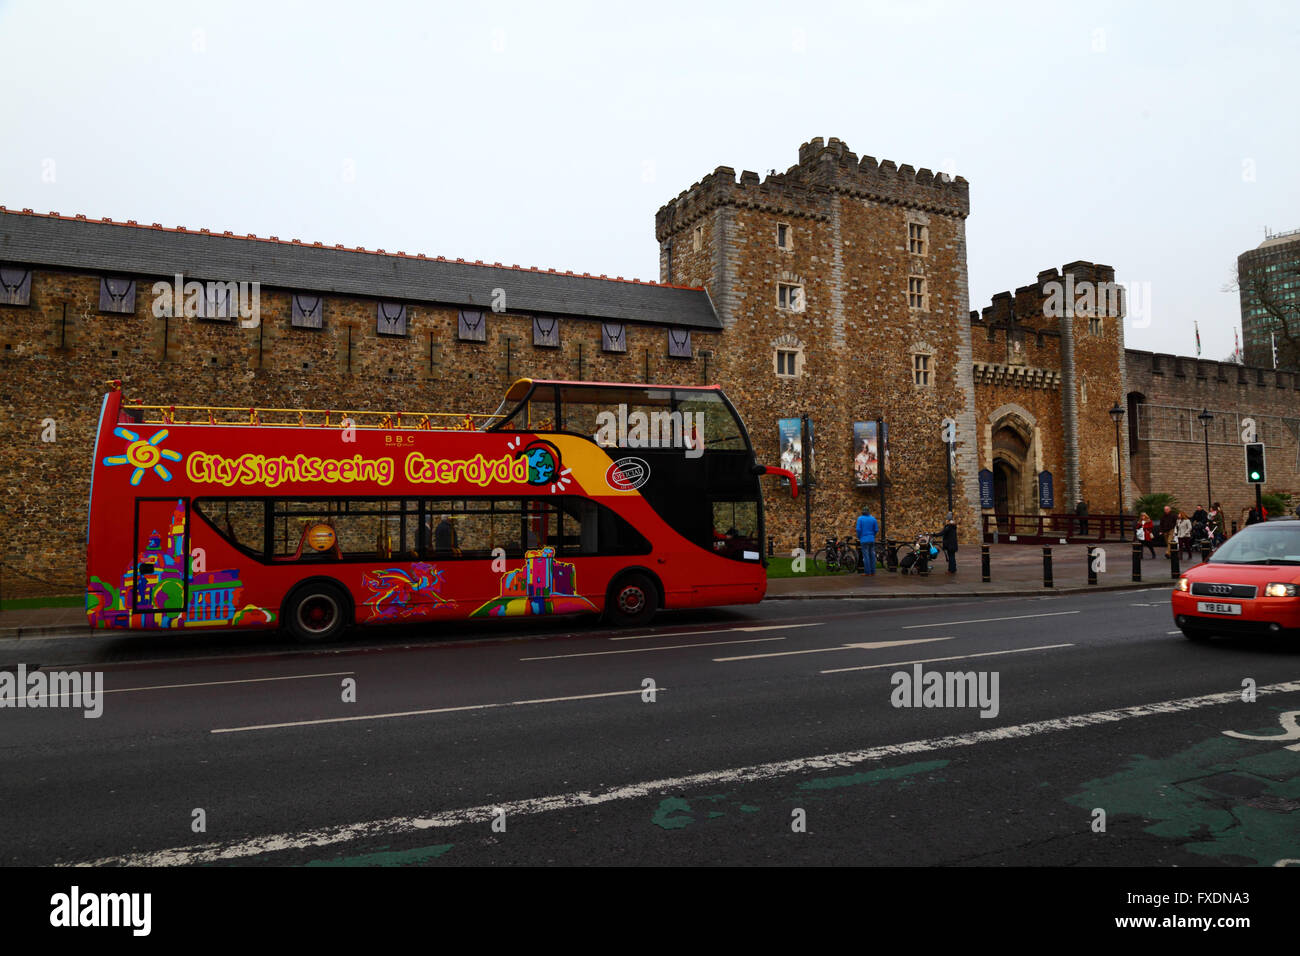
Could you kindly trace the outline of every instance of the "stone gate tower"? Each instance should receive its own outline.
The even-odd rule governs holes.
[[[889,436],[888,532],[892,538],[940,527],[948,507],[947,456],[941,440],[941,420],[951,416],[958,425],[952,501],[965,541],[973,540],[979,512],[971,333],[964,221],[970,211],[966,180],[855,155],[841,140],[816,138],[800,147],[797,166],[765,177],[721,166],[659,210],[656,219],[661,281],[707,288],[724,330],[710,377],[724,385],[747,423],[760,460],[775,463],[778,451],[777,419],[812,415],[816,484],[813,536],[848,533],[863,503],[879,509],[879,491],[857,488],[853,478],[853,422],[885,420]],[[803,504],[769,493],[769,532],[780,542],[794,541],[803,528]]]

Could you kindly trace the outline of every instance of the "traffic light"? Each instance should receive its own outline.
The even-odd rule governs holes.
[[[1246,474],[1248,483],[1260,485],[1266,481],[1265,457],[1265,443],[1246,443],[1245,446]]]

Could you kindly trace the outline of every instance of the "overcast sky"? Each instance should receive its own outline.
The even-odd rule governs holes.
[[[1296,77],[1300,8],[1295,2],[1025,3],[873,2],[799,6],[787,3],[353,3],[0,2],[0,86],[3,96],[0,205],[213,229],[657,280],[656,209],[720,164],[762,173],[794,164],[801,141],[837,136],[858,154],[958,173],[970,180],[972,212],[967,227],[972,309],[1064,262],[1083,258],[1114,265],[1119,281],[1149,284],[1150,321],[1129,321],[1129,346],[1194,355],[1193,320],[1199,320],[1205,358],[1227,356],[1240,320],[1237,295],[1223,292],[1237,257],[1273,231],[1300,228],[1300,101]]]

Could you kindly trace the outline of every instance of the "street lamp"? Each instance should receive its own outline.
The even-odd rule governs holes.
[[[1214,417],[1207,409],[1204,409],[1197,417],[1203,427],[1204,439],[1206,472],[1207,490],[1206,508],[1213,508],[1213,498],[1211,489],[1209,456],[1208,445],[1208,428],[1210,423]]]
[[[1115,424],[1115,447],[1117,478],[1117,513],[1119,517],[1121,535],[1123,532],[1123,516],[1124,512],[1122,498],[1122,458],[1120,448],[1120,423],[1126,413],[1117,401],[1108,413]]]

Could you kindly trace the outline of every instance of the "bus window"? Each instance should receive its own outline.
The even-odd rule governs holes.
[[[259,499],[218,499],[207,498],[194,501],[194,509],[218,534],[243,553],[259,559],[264,558],[265,546],[265,502]]]

